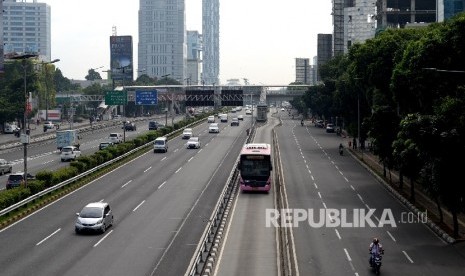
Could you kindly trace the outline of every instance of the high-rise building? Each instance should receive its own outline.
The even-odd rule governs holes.
[[[321,78],[320,74],[321,68],[325,63],[331,59],[332,55],[332,34],[318,34],[317,37],[318,40],[317,45],[317,58],[318,56],[317,63],[318,68],[317,71],[317,80],[318,82],[322,79]]]
[[[0,74],[4,73],[4,46],[3,31],[0,31]],[[0,30],[3,30],[3,1],[0,1]]]
[[[202,37],[198,31],[187,31],[187,76],[186,74],[187,81],[187,85],[191,84],[194,85],[200,84],[201,72],[201,63],[202,41]]]
[[[296,58],[296,80],[294,80],[298,83],[307,84],[311,84],[312,79],[311,76],[311,66],[308,58]]]
[[[438,0],[437,7],[438,11],[437,12],[437,22],[441,22],[452,17],[456,14],[465,11],[465,0]]]
[[[40,59],[46,61],[51,61],[51,7],[45,3],[39,3],[35,0],[27,2],[26,0],[19,1],[15,0],[3,0],[3,17],[2,24],[4,53],[6,56],[18,53],[34,53],[38,54]]]
[[[355,43],[362,43],[368,39],[374,38],[376,31],[376,0],[359,0],[349,4],[354,4],[353,6],[349,6],[344,9],[344,53],[347,53],[349,48]]]
[[[427,23],[436,22],[436,0],[377,0],[377,29],[380,30],[388,28],[404,28],[409,23]]]
[[[186,23],[185,16],[185,0],[140,0],[139,19],[138,70],[142,70],[151,77],[161,78],[166,76],[184,83],[187,67]]]
[[[332,40],[333,56],[339,55],[344,53],[344,8],[349,0],[332,0],[333,4],[332,16],[333,24],[333,33]]]
[[[202,83],[207,84],[219,84],[219,73],[220,69],[219,52],[219,0],[202,0],[202,23],[203,45],[203,60],[202,64],[203,68],[202,77]]]

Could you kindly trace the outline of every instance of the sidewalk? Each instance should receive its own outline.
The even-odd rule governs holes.
[[[452,215],[443,204],[441,205],[443,214],[443,223],[440,223],[439,218],[439,214],[436,203],[432,200],[429,197],[424,191],[422,187],[419,183],[415,183],[415,198],[416,200],[414,204],[410,202],[410,179],[404,176],[403,190],[399,188],[399,175],[397,171],[393,170],[391,172],[392,182],[389,178],[389,170],[387,169],[386,179],[383,175],[383,166],[378,157],[368,150],[361,151],[356,149],[348,148],[347,149],[351,154],[369,167],[388,185],[406,199],[407,204],[411,204],[421,211],[427,210],[427,217],[444,231],[452,237],[453,231]],[[461,241],[465,240],[465,214],[458,214],[459,226],[459,237],[456,238],[457,241]],[[348,145],[347,141],[344,145]]]

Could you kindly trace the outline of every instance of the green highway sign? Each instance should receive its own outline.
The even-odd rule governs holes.
[[[107,91],[105,95],[105,104],[108,105],[126,105],[127,103],[127,91]]]

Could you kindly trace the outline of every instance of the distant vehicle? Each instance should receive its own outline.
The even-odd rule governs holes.
[[[159,137],[155,139],[154,144],[154,153],[159,152],[165,152],[165,154],[168,150],[168,139],[165,137]]]
[[[187,149],[191,149],[192,148],[197,149],[201,147],[201,143],[199,139],[199,137],[192,137],[187,141],[186,146]]]
[[[231,110],[232,113],[236,113],[236,108],[234,106]]]
[[[286,110],[283,108],[281,108],[281,111],[284,112]]]
[[[322,120],[318,120],[315,122],[315,126],[321,128],[325,127],[324,126],[324,121]]]
[[[102,150],[111,146],[113,146],[113,143],[108,141],[106,142],[101,142],[99,145],[99,150]]]
[[[266,104],[262,103],[261,103],[257,105],[257,112],[256,121],[259,122],[265,122],[267,121],[267,117],[268,107]]]
[[[70,146],[74,146],[79,148],[79,138],[78,134],[76,130],[64,130],[62,131],[57,131],[56,134],[56,138],[57,148],[61,151],[63,147]]]
[[[212,123],[211,125],[210,123],[209,129],[209,133],[219,133],[220,131],[219,126],[218,128],[218,123]]]
[[[209,116],[207,120],[208,123],[214,123],[215,121],[215,117],[213,116]]]
[[[243,115],[239,115],[237,116],[238,120],[243,120],[244,119]]]
[[[81,156],[81,152],[77,147],[73,146],[67,146],[62,148],[60,156],[62,162],[72,160],[74,161],[77,158]]]
[[[123,124],[125,125],[123,126],[126,131],[136,131],[136,126],[134,122],[127,121]]]
[[[11,173],[12,171],[12,164],[4,159],[0,159],[0,175],[2,175],[6,173]]]
[[[231,126],[239,126],[239,121],[237,117],[233,117],[235,118],[232,118],[231,122]]]
[[[54,122],[48,121],[44,123],[44,128],[48,129],[52,129],[56,127],[55,126],[53,123]]]
[[[148,129],[151,130],[156,130],[160,127],[159,126],[158,122],[154,121],[150,121],[149,124],[149,125]]]
[[[16,172],[18,173],[14,173],[10,174],[7,180],[6,187],[6,189],[10,189],[18,187],[24,184],[24,172]],[[27,179],[30,180],[32,180],[36,178],[32,175],[28,173],[27,175]]]
[[[246,109],[245,114],[248,115],[252,115],[252,110],[250,109]]]
[[[94,203],[89,203],[82,209],[80,213],[76,213],[77,217],[75,224],[75,229],[76,235],[83,231],[98,231],[104,233],[108,227],[112,226],[114,219],[112,211],[108,203],[102,202],[96,202]]]
[[[271,187],[271,173],[272,169],[271,156],[271,145],[263,143],[254,143],[252,144],[245,144],[240,153],[240,161],[238,166],[240,173],[240,189],[243,191],[269,191]]]
[[[236,109],[236,111],[242,111],[242,107],[241,106],[237,106]]]
[[[221,114],[220,119],[221,122],[223,123],[228,122],[228,115],[226,114]]]
[[[123,142],[123,135],[120,133],[110,133],[109,137],[109,141],[115,144],[118,144]]]
[[[185,128],[183,131],[182,135],[182,139],[188,139],[192,137],[193,136],[193,132],[192,128]]]
[[[328,123],[326,127],[326,132],[329,133],[334,133],[335,131],[334,125],[330,123]]]
[[[122,118],[121,115],[116,115],[112,118],[115,120],[120,120]]]
[[[5,134],[12,134],[19,131],[21,129],[15,124],[5,124],[4,131]]]

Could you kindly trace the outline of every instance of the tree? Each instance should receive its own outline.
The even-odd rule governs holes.
[[[99,72],[95,71],[95,69],[89,69],[88,72],[87,76],[85,76],[85,79],[91,81],[97,80],[101,80],[103,78],[101,77]]]

